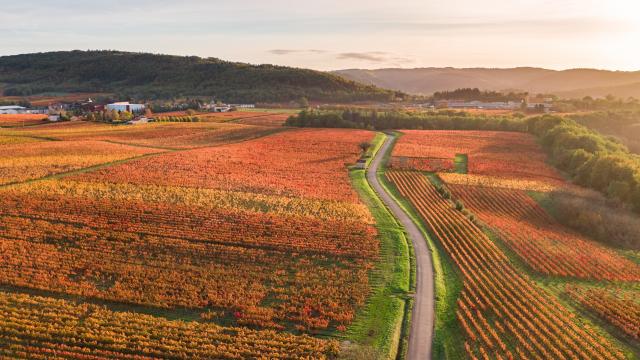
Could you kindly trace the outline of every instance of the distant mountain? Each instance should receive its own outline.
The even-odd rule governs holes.
[[[612,71],[588,69],[575,69],[559,71],[537,68],[524,67],[504,69],[474,68],[432,68],[367,70],[355,69],[334,71],[333,73],[349,79],[363,83],[415,94],[431,94],[437,91],[452,90],[459,88],[478,88],[484,90],[500,91],[509,90],[526,91],[532,93],[554,93],[567,96],[605,96],[609,94],[619,97],[638,96],[640,92],[640,71],[634,72]]]
[[[269,65],[254,65],[224,61],[212,58],[186,57],[112,51],[68,51],[30,54],[0,57],[0,90],[6,95],[20,96],[56,92],[103,92],[150,98],[171,98],[189,96],[209,96],[231,102],[274,102],[295,100],[305,96],[311,100],[332,101],[371,100],[387,100],[394,97],[394,92],[360,84],[329,73],[303,69]]]

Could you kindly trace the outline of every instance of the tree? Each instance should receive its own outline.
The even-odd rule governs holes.
[[[367,152],[370,147],[371,149],[372,144],[368,142],[361,142],[359,145],[364,154],[365,153]]]
[[[309,106],[309,102],[307,98],[305,97],[301,97],[298,101],[299,106],[303,108],[308,108]]]
[[[134,116],[131,112],[127,111],[124,111],[119,114],[120,120],[127,121],[132,120]]]
[[[627,182],[623,181],[619,181],[615,180],[610,183],[607,190],[607,195],[612,198],[617,199],[623,202],[625,202],[629,200],[631,193],[631,186]]]
[[[120,119],[120,115],[118,111],[114,110],[112,110],[109,117],[111,121],[119,121]]]

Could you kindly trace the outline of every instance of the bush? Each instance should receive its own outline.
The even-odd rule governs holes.
[[[560,222],[605,244],[626,249],[640,250],[640,221],[637,216],[610,200],[605,199],[600,193],[590,192],[580,195],[564,192],[555,192],[550,195],[553,216]],[[625,193],[628,189],[626,185],[613,185],[616,190]]]

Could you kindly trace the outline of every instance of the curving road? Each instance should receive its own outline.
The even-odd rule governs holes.
[[[406,231],[414,247],[416,263],[416,289],[410,329],[407,360],[420,360],[431,359],[432,340],[434,328],[434,309],[435,305],[432,257],[427,241],[418,227],[380,183],[377,173],[385,155],[392,145],[393,137],[386,134],[385,142],[371,162],[366,174],[367,179],[369,183]]]

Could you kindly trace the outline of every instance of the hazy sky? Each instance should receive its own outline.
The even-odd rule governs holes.
[[[90,1],[68,0],[0,0],[0,55],[56,50],[87,49],[110,49],[211,57],[254,63],[272,63],[318,69],[451,66],[456,67],[492,67],[537,66],[557,69],[587,67],[640,71],[640,0],[502,0],[323,0],[319,1],[253,0],[224,1],[214,0],[118,0]]]

